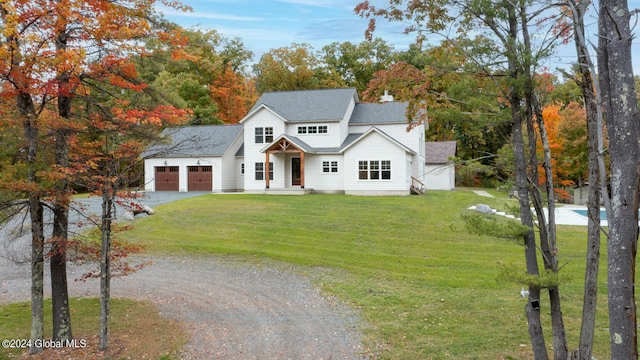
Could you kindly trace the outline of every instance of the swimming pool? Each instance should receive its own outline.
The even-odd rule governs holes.
[[[588,218],[588,210],[584,209],[573,209],[571,210],[580,215]],[[603,209],[601,209],[600,212],[600,220],[607,220],[606,211]]]

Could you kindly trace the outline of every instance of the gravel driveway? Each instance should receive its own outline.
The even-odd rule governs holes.
[[[254,266],[214,256],[208,257],[170,257],[152,258],[152,264],[129,276],[112,280],[112,296],[148,300],[156,304],[163,316],[185,322],[192,339],[183,350],[183,359],[361,359],[363,350],[359,330],[360,319],[355,311],[322,296],[309,279],[275,266]],[[30,283],[29,265],[15,263],[3,258],[0,262],[0,303],[29,300]],[[68,270],[70,296],[98,296],[99,284],[97,280],[82,282],[73,281],[87,269],[70,266]],[[49,274],[45,274],[45,296],[50,296]],[[1,242],[6,242],[6,236],[2,236]]]

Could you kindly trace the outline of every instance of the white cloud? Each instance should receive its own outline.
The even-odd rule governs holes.
[[[158,11],[166,16],[174,18],[176,17],[197,18],[219,20],[232,21],[247,22],[251,22],[264,21],[265,19],[261,17],[241,16],[236,15],[224,14],[212,12],[183,12],[171,9],[162,9]]]
[[[353,9],[356,5],[347,5],[344,1],[340,0],[275,0],[278,2],[289,4],[318,7],[333,8]]]

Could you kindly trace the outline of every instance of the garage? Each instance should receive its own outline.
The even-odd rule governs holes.
[[[161,166],[155,168],[155,191],[179,191],[179,166]]]
[[[213,179],[212,172],[212,166],[188,166],[188,191],[204,191],[209,192],[213,191],[212,188]]]

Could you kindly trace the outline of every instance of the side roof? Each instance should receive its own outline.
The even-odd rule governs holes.
[[[408,104],[405,102],[385,102],[383,103],[358,103],[355,107],[349,123],[352,125],[375,125],[382,124],[407,123],[406,113]]]
[[[166,143],[155,144],[151,146],[143,153],[143,157],[187,157],[210,156],[220,156],[224,155],[234,141],[243,130],[243,125],[208,125],[206,126],[186,126],[166,129],[162,132],[162,136],[167,139]]]
[[[288,121],[293,122],[332,121],[337,121],[342,120],[347,112],[349,105],[352,101],[358,102],[357,92],[355,88],[347,88],[345,89],[329,89],[275,92],[264,93],[254,105],[248,114],[250,114],[262,106],[266,106],[281,116]]]
[[[456,156],[457,150],[457,145],[456,141],[440,141],[438,142],[425,142],[425,162],[428,164],[445,164],[449,162],[449,157]]]
[[[285,139],[292,143],[301,150],[302,150],[306,153],[317,154],[336,154],[340,153],[353,142],[359,139],[363,135],[359,133],[360,134],[349,134],[343,142],[340,147],[313,147],[309,145],[298,137],[284,134],[280,136],[271,143],[266,146],[259,151],[264,152],[274,144],[279,142],[280,140]]]

